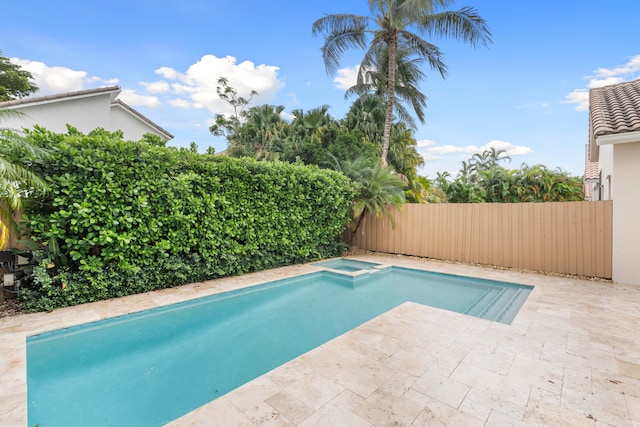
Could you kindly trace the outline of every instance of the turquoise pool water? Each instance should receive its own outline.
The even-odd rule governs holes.
[[[333,269],[348,272],[354,272],[362,270],[369,270],[373,269],[381,264],[357,260],[348,259],[344,258],[339,258],[326,261],[317,262],[314,265]]]
[[[325,342],[407,301],[419,303],[510,324],[533,287],[393,267],[389,268],[353,277],[325,271],[301,276],[160,308],[29,337],[27,343],[28,424],[32,425],[99,426],[158,426],[175,419]]]

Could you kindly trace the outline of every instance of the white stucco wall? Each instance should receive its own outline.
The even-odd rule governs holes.
[[[640,141],[636,142],[613,145],[613,169],[616,177],[613,183],[613,192],[615,196],[613,208],[613,228],[612,279],[616,282],[640,285],[640,180],[638,173],[640,165]]]
[[[66,124],[70,124],[82,132],[86,133],[98,127],[108,128],[110,121],[110,109],[111,95],[107,93],[95,96],[66,100],[62,102],[51,102],[20,105],[10,109],[22,112],[24,116],[18,118],[14,117],[2,121],[2,127],[19,129],[23,128],[31,128],[36,124],[56,133],[67,133]]]
[[[602,183],[602,200],[613,200],[613,184],[614,152],[614,144],[599,145],[599,160],[598,160],[601,171]]]
[[[152,133],[164,139],[167,137],[156,130],[143,120],[128,112],[121,106],[117,104],[111,105],[111,117],[110,130],[122,130],[125,139],[128,140],[136,141],[140,140],[145,133]]]
[[[20,104],[7,108],[24,114],[20,117],[3,117],[0,126],[14,129],[31,128],[36,124],[56,133],[67,133],[67,123],[73,126],[83,133],[87,133],[97,128],[101,128],[111,131],[123,130],[124,139],[137,141],[146,133],[151,133],[166,139],[167,135],[162,133],[155,127],[135,113],[128,110],[120,104],[112,102],[119,92],[111,91],[83,97],[49,100],[39,102]]]

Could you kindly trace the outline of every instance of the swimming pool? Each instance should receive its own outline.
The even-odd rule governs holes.
[[[532,287],[394,267],[362,274],[355,277],[326,271],[304,275],[200,299],[34,336],[27,339],[28,425],[160,425],[177,418],[325,342],[407,301],[411,301],[509,323],[526,299]]]
[[[365,270],[371,270],[381,266],[381,264],[345,258],[338,258],[335,259],[314,263],[315,266],[323,267],[346,272],[353,272]]]

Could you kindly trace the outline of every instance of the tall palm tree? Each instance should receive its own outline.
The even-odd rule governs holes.
[[[30,143],[19,131],[0,127],[0,223],[13,231],[17,231],[17,225],[14,218],[17,212],[22,208],[24,200],[49,191],[48,187],[44,180],[32,172],[29,168],[31,162],[44,158],[48,155],[47,151]],[[0,109],[0,123],[5,119],[21,115],[20,113],[10,110]]]
[[[426,97],[418,88],[419,83],[425,76],[421,68],[424,58],[412,56],[409,49],[399,46],[396,57],[396,73],[395,92],[396,102],[394,106],[395,114],[401,121],[405,122],[412,128],[416,127],[415,121],[404,104],[411,107],[420,123],[424,123],[424,110],[426,106]],[[376,63],[359,67],[356,84],[345,91],[345,98],[355,95],[364,96],[372,94],[384,100],[385,106],[388,89],[388,61],[389,51],[384,45],[380,45],[373,58]],[[442,72],[447,69],[438,52],[435,60],[437,64],[436,68]]]
[[[360,130],[370,142],[381,145],[384,128],[385,107],[383,98],[374,94],[364,94],[354,101],[347,114],[344,121],[345,126],[350,130]]]
[[[398,46],[401,44],[409,53],[425,59],[444,77],[446,69],[438,67],[441,62],[439,49],[419,36],[423,33],[430,36],[439,35],[458,39],[469,43],[474,47],[491,43],[491,35],[486,23],[473,8],[464,7],[458,11],[442,10],[451,4],[453,0],[368,0],[370,10],[374,17],[349,14],[328,15],[315,21],[312,27],[313,35],[324,34],[325,42],[321,49],[327,72],[335,72],[339,66],[339,61],[343,52],[352,47],[367,49],[360,67],[369,68],[374,64],[381,45],[388,49],[388,62],[387,105],[381,159],[384,167],[387,163],[387,155],[389,146],[395,101],[396,67]]]
[[[417,143],[412,130],[408,129],[404,123],[397,123],[392,129],[391,142],[389,150],[389,162],[396,172],[406,176],[411,173],[416,173],[417,168],[424,165],[424,159],[417,150]]]
[[[344,119],[343,124],[351,131],[358,129],[362,132],[369,142],[371,142],[382,145],[382,137],[384,130],[385,107],[383,98],[374,94],[364,94],[354,101]]]

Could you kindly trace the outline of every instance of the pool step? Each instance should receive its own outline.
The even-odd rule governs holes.
[[[515,302],[519,301],[527,296],[522,289],[507,288],[497,289],[493,288],[486,291],[471,304],[465,313],[474,316],[494,321],[502,321],[516,314],[510,312]]]

